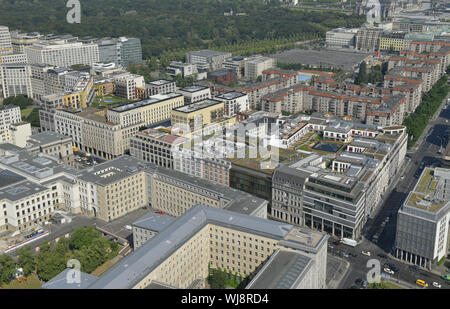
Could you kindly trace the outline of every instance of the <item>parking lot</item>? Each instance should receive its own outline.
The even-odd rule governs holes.
[[[79,151],[74,151],[74,160],[78,168],[86,168],[105,162],[105,160],[103,160],[97,157],[90,155],[90,154]]]
[[[271,56],[281,63],[299,63],[316,67],[325,67],[340,68],[346,71],[353,71],[353,67],[359,63],[368,56],[371,54],[342,51],[330,50],[319,50],[290,49],[275,54]]]

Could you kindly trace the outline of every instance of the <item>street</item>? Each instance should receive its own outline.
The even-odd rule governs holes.
[[[441,147],[445,148],[448,142],[447,135],[449,127],[445,120],[450,119],[450,108],[446,108],[447,97],[441,108],[425,130],[423,136],[412,149],[408,151],[406,164],[393,181],[393,189],[373,218],[369,218],[363,231],[363,241],[355,247],[348,246],[343,244],[330,244],[334,248],[329,248],[329,253],[339,255],[352,253],[358,256],[346,258],[350,263],[350,269],[340,284],[339,288],[350,288],[355,285],[357,279],[366,280],[367,272],[371,269],[365,265],[371,259],[378,259],[381,264],[381,272],[385,268],[384,263],[392,263],[400,270],[390,277],[393,283],[399,280],[405,285],[418,288],[415,284],[416,279],[421,279],[427,282],[433,290],[432,282],[439,282],[443,288],[450,289],[450,284],[446,283],[436,274],[423,269],[415,270],[409,264],[399,261],[392,256],[395,240],[397,213],[408,194],[413,189],[425,166],[441,166],[440,156],[439,154]],[[371,256],[364,256],[361,251],[370,251]],[[374,239],[374,235],[378,235],[378,240]],[[381,259],[380,254],[386,256]]]

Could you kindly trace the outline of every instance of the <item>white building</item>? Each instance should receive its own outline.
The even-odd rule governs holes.
[[[0,55],[5,54],[9,54],[13,52],[11,41],[11,36],[9,30],[9,28],[5,26],[0,26]]]
[[[29,65],[23,64],[9,64],[7,65],[0,65],[0,77],[1,83],[3,87],[3,94],[4,98],[15,96],[22,94],[32,99],[33,95],[31,81],[31,70]]]
[[[38,63],[66,67],[78,64],[91,65],[94,63],[99,62],[99,52],[97,44],[84,44],[81,42],[72,42],[70,43],[66,40],[54,40],[47,42],[41,41],[23,49],[27,55],[29,63]]]
[[[224,110],[225,115],[232,117],[236,115],[237,113],[242,112],[249,110],[249,99],[247,94],[239,92],[230,92],[222,94],[214,98],[225,103]]]
[[[196,51],[188,53],[186,58],[188,63],[197,65],[197,68],[202,70],[213,71],[223,68],[223,62],[227,59],[232,57],[232,53],[228,52],[224,52],[207,50],[199,50],[201,51]]]
[[[180,89],[179,88],[177,92],[183,95],[185,104],[190,104],[198,102],[207,99],[211,99],[211,91],[209,87],[199,86],[189,86]]]
[[[326,42],[327,46],[334,47],[338,47],[342,48],[349,47],[354,47],[355,45],[355,41],[357,30],[358,29],[353,29],[337,28],[326,32]]]
[[[136,88],[140,88],[145,89],[145,81],[143,76],[133,74],[129,73],[123,73],[125,74],[120,74],[113,77],[113,81],[115,85],[115,95],[125,98],[129,100],[137,99],[136,92]]]
[[[256,56],[249,59],[245,62],[245,78],[248,80],[252,80],[252,81],[256,80],[259,76],[262,76],[264,70],[266,70],[275,66],[276,62],[276,60],[272,58],[259,56]]]
[[[175,77],[176,75],[180,75],[184,78],[198,73],[197,66],[194,64],[185,63],[179,62],[171,62],[171,63],[167,68],[167,72],[169,76]]]

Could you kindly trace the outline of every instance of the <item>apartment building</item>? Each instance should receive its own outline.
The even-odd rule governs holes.
[[[0,81],[3,88],[3,98],[13,97],[19,95],[24,95],[30,98],[34,97],[31,82],[31,70],[29,65],[25,64],[2,64],[0,67]]]
[[[99,62],[99,52],[97,44],[84,44],[81,42],[72,42],[66,39],[59,39],[57,40],[40,41],[24,48],[24,51],[27,56],[29,63],[48,64],[63,67],[67,67],[78,64],[93,65],[91,64]]]
[[[275,67],[276,63],[276,60],[272,58],[259,56],[255,56],[250,58],[246,60],[245,65],[245,71],[244,78],[248,80],[255,81],[256,81],[258,77],[262,76],[264,70]]]
[[[245,74],[245,64],[248,58],[240,56],[236,56],[229,59],[225,60],[223,64],[225,69],[227,69],[235,73],[236,79],[240,79],[244,78]]]
[[[199,51],[190,52],[186,55],[186,59],[189,64],[195,64],[199,70],[212,71],[218,70],[223,68],[223,62],[227,59],[232,57],[232,54],[228,52],[223,52],[207,50],[201,50]]]
[[[138,99],[136,91],[139,88],[145,91],[145,84],[144,77],[139,75],[132,74],[127,72],[122,74],[115,75],[112,77],[115,87],[115,95],[124,98],[128,100],[133,100]]]
[[[249,110],[249,102],[248,95],[244,93],[236,92],[228,92],[215,97],[215,99],[224,102],[224,112],[226,116],[231,117],[235,116],[239,113],[244,112]]]
[[[408,195],[402,206],[398,212],[397,226],[395,244],[395,253],[396,257],[404,261],[429,269],[438,262],[446,257],[448,252],[448,240],[450,213],[450,170],[441,168],[430,168],[426,167],[423,171],[414,188]]]
[[[305,97],[312,89],[313,91],[313,86],[299,84],[288,88],[282,89],[276,92],[266,95],[261,98],[261,110],[268,112],[281,114],[282,112],[293,114],[306,110],[304,105]]]
[[[247,288],[310,288],[325,288],[327,236],[316,232],[298,229],[286,224],[213,208],[201,205],[197,205],[142,245],[139,249],[124,259],[97,280],[92,280],[88,288],[132,288],[136,289],[164,287],[181,288],[204,287],[205,279],[208,275],[208,264],[212,268],[220,268],[243,277],[249,275],[253,279]],[[280,271],[268,282],[264,278],[272,275],[275,264]],[[285,281],[288,275],[294,276],[294,283]],[[121,280],[126,276],[130,280]]]
[[[187,87],[179,88],[177,92],[183,95],[185,104],[190,104],[198,102],[207,99],[211,99],[211,92],[209,87],[201,86],[189,86]]]
[[[172,125],[176,124],[180,126],[184,125],[192,131],[200,129],[209,124],[222,120],[224,116],[224,103],[220,101],[212,99],[207,99],[191,104],[172,109],[171,116],[171,121]]]
[[[161,80],[151,81],[153,82],[146,83],[145,87],[146,89],[146,97],[149,97],[158,94],[162,94],[175,93],[176,91],[176,82],[162,79]]]
[[[380,37],[379,50],[382,51],[400,51],[406,48],[407,48],[407,42],[405,39],[406,32],[383,32]]]

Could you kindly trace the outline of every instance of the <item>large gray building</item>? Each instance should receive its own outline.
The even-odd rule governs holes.
[[[450,170],[439,168],[425,168],[414,189],[409,194],[403,205],[398,212],[396,237],[395,244],[396,252],[395,250],[396,257],[410,263],[429,268],[447,255],[450,212]]]
[[[116,65],[120,65],[126,68],[130,65],[133,65],[142,63],[142,52],[141,41],[137,38],[133,38],[122,37],[118,38],[103,38],[95,41],[99,48],[99,54],[100,62],[107,63],[115,63]]]

